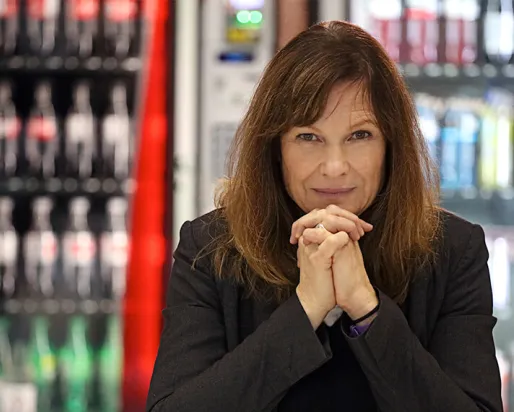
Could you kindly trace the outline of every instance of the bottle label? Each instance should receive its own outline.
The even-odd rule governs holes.
[[[21,128],[21,123],[17,116],[13,116],[8,117],[0,118],[0,140],[4,138],[11,140],[15,140],[18,138]]]
[[[103,139],[107,142],[114,144],[120,142],[128,144],[128,141],[130,137],[130,121],[127,116],[109,115],[104,119],[103,126]]]
[[[0,18],[5,18],[14,17],[18,12],[18,0],[0,0]]]
[[[36,20],[44,20],[57,19],[59,14],[60,6],[60,0],[27,0],[27,4],[28,12],[29,17]]]
[[[46,141],[54,140],[57,135],[57,128],[56,119],[53,117],[44,117],[40,116],[38,117],[34,117],[29,120],[27,131],[27,137],[31,139]]]
[[[66,123],[66,140],[77,143],[81,141],[94,143],[95,131],[94,118],[90,115],[76,113],[69,116]]]
[[[12,231],[7,231],[0,234],[0,264],[10,266],[16,262],[17,252],[17,247],[18,243],[16,234]]]
[[[70,10],[69,8],[71,18],[84,21],[91,20],[95,20],[98,18],[100,6],[98,0],[71,0],[70,3]]]
[[[57,253],[57,244],[56,239],[53,233],[49,232],[45,232],[41,234],[40,243],[40,261],[44,266],[51,265],[56,261]]]
[[[102,253],[105,261],[109,262],[112,266],[117,267],[125,267],[127,263],[128,259],[129,249],[129,241],[126,233],[118,232],[108,234],[104,235],[102,243]]]
[[[77,232],[79,233],[74,233],[69,245],[68,253],[72,261],[78,266],[89,266],[93,261],[96,254],[96,246],[92,236],[89,232]]]
[[[138,6],[136,0],[106,0],[105,7],[105,13],[106,19],[115,22],[121,22],[136,19],[138,12]]]

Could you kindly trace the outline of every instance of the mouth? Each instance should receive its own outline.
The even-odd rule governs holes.
[[[318,194],[324,196],[333,196],[331,197],[345,195],[350,193],[356,188],[354,187],[346,187],[342,188],[316,188],[312,189]]]

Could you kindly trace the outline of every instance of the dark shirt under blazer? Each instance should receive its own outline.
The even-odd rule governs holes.
[[[467,412],[478,411],[501,412],[500,380],[492,333],[496,321],[492,314],[492,292],[487,264],[488,256],[482,228],[444,211],[444,229],[436,264],[430,269],[421,270],[411,286],[406,303],[400,307],[383,293],[379,293],[381,305],[378,315],[367,332],[356,338],[348,337],[339,326],[343,319],[330,328],[323,324],[315,333],[295,294],[280,306],[245,297],[242,289],[231,281],[215,279],[209,258],[201,258],[191,270],[193,257],[210,241],[217,230],[223,230],[222,224],[210,225],[212,212],[182,226],[169,286],[166,307],[163,312],[164,326],[147,402],[147,412],[253,412],[286,410],[284,403],[294,404],[296,396],[316,396],[317,386],[309,378],[322,379],[322,371],[339,359],[347,358],[332,370],[330,391],[323,394],[334,408],[313,407],[313,411],[335,410],[344,411],[378,410],[384,412]],[[371,409],[360,409],[357,402],[349,405],[344,393],[350,382],[359,386],[358,391],[367,391],[375,406]],[[338,389],[338,371],[342,375]]]

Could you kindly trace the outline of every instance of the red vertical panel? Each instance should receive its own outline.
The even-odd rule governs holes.
[[[164,235],[166,148],[167,139],[166,106],[167,75],[166,61],[171,45],[166,38],[166,27],[168,16],[168,0],[145,0],[145,17],[150,27],[150,37],[144,49],[148,54],[144,76],[145,80],[140,105],[141,123],[136,164],[136,190],[132,201],[131,220],[131,249],[124,312],[124,362],[123,385],[123,411],[143,411],[154,362],[157,351],[161,325],[160,319],[162,304],[162,274],[165,257],[165,239]]]

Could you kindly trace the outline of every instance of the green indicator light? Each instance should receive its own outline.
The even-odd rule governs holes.
[[[263,15],[262,12],[258,11],[252,11],[250,14],[250,20],[253,24],[257,24],[261,23],[263,19]]]
[[[245,24],[250,22],[251,18],[251,14],[250,12],[245,10],[242,10],[238,12],[236,16],[238,22],[242,24]]]

